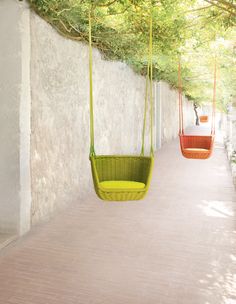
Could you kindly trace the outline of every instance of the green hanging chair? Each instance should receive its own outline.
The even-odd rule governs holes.
[[[89,65],[90,87],[90,157],[93,181],[96,193],[100,199],[110,201],[126,201],[143,199],[149,188],[151,179],[154,161],[153,146],[153,104],[152,81],[152,13],[150,19],[150,30],[149,53],[149,57],[147,70],[144,117],[142,137],[142,145],[141,154],[137,156],[129,155],[122,156],[120,155],[96,155],[94,145],[94,128],[93,105],[93,91],[92,68],[92,37],[91,33],[92,29],[91,22],[91,15],[89,12]],[[146,119],[148,96],[148,87],[150,87],[150,99],[151,109],[150,113],[151,127],[151,143],[150,156],[144,156],[144,143],[146,124]]]

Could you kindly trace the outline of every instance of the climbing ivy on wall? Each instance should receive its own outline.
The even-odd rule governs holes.
[[[212,91],[213,58],[216,54],[220,73],[218,105],[221,109],[225,109],[227,104],[236,94],[236,70],[235,66],[236,58],[235,44],[236,32],[235,26],[236,20],[236,6],[235,1],[215,0],[116,0],[29,0],[32,8],[58,30],[63,36],[79,41],[88,41],[88,13],[92,4],[93,10],[93,43],[104,55],[108,60],[120,60],[126,62],[138,73],[144,75],[146,71],[150,7],[152,7],[153,20],[154,54],[153,58],[154,68],[154,79],[159,80],[164,80],[177,87],[177,67],[180,56],[182,63],[184,93],[197,104],[210,102]]]

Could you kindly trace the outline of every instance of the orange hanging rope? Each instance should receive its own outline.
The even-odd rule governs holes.
[[[212,115],[212,119],[211,134],[214,135],[215,135],[215,120],[216,104],[216,85],[217,71],[217,67],[216,58],[215,56],[214,71],[214,76],[213,93],[213,102]]]
[[[181,64],[179,60],[178,71],[178,87],[179,95],[178,93],[179,97],[179,134],[184,134],[183,123],[183,109],[182,92],[182,87],[181,70]]]

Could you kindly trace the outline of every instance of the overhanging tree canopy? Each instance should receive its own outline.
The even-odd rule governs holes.
[[[148,21],[150,8],[152,3],[154,42],[154,79],[159,80],[165,80],[173,86],[177,86],[177,75],[178,61],[181,54],[183,69],[183,88],[186,95],[197,103],[204,103],[211,100],[211,93],[214,55],[217,55],[220,68],[220,76],[218,102],[218,107],[225,108],[227,103],[236,95],[236,31],[235,27],[236,19],[236,4],[234,0],[180,0],[93,0],[89,1],[77,0],[29,0],[33,9],[57,29],[60,33],[69,38],[80,41],[88,41],[88,14],[91,4],[95,7],[93,26],[93,42],[96,47],[101,50],[105,57],[112,60],[121,60],[127,63],[138,73],[145,74],[147,62]]]

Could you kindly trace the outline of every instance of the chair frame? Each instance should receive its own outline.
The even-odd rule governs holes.
[[[207,159],[211,156],[213,148],[214,142],[214,135],[203,136],[197,135],[191,135],[179,134],[181,151],[183,156],[186,158],[193,159]],[[206,151],[198,151],[198,149],[206,149]],[[188,150],[189,148],[193,149],[197,149],[195,151],[193,150]]]
[[[151,180],[154,161],[154,158],[151,156],[132,156],[128,155],[124,156],[116,155],[99,155],[94,156],[90,156],[91,165],[94,187],[97,194],[100,199],[110,201],[122,201],[139,200],[143,199],[147,192],[149,188]],[[133,188],[118,189],[114,188],[108,189],[102,186],[101,182],[108,180],[113,181],[123,180],[141,182],[145,184],[145,187],[141,189]]]

